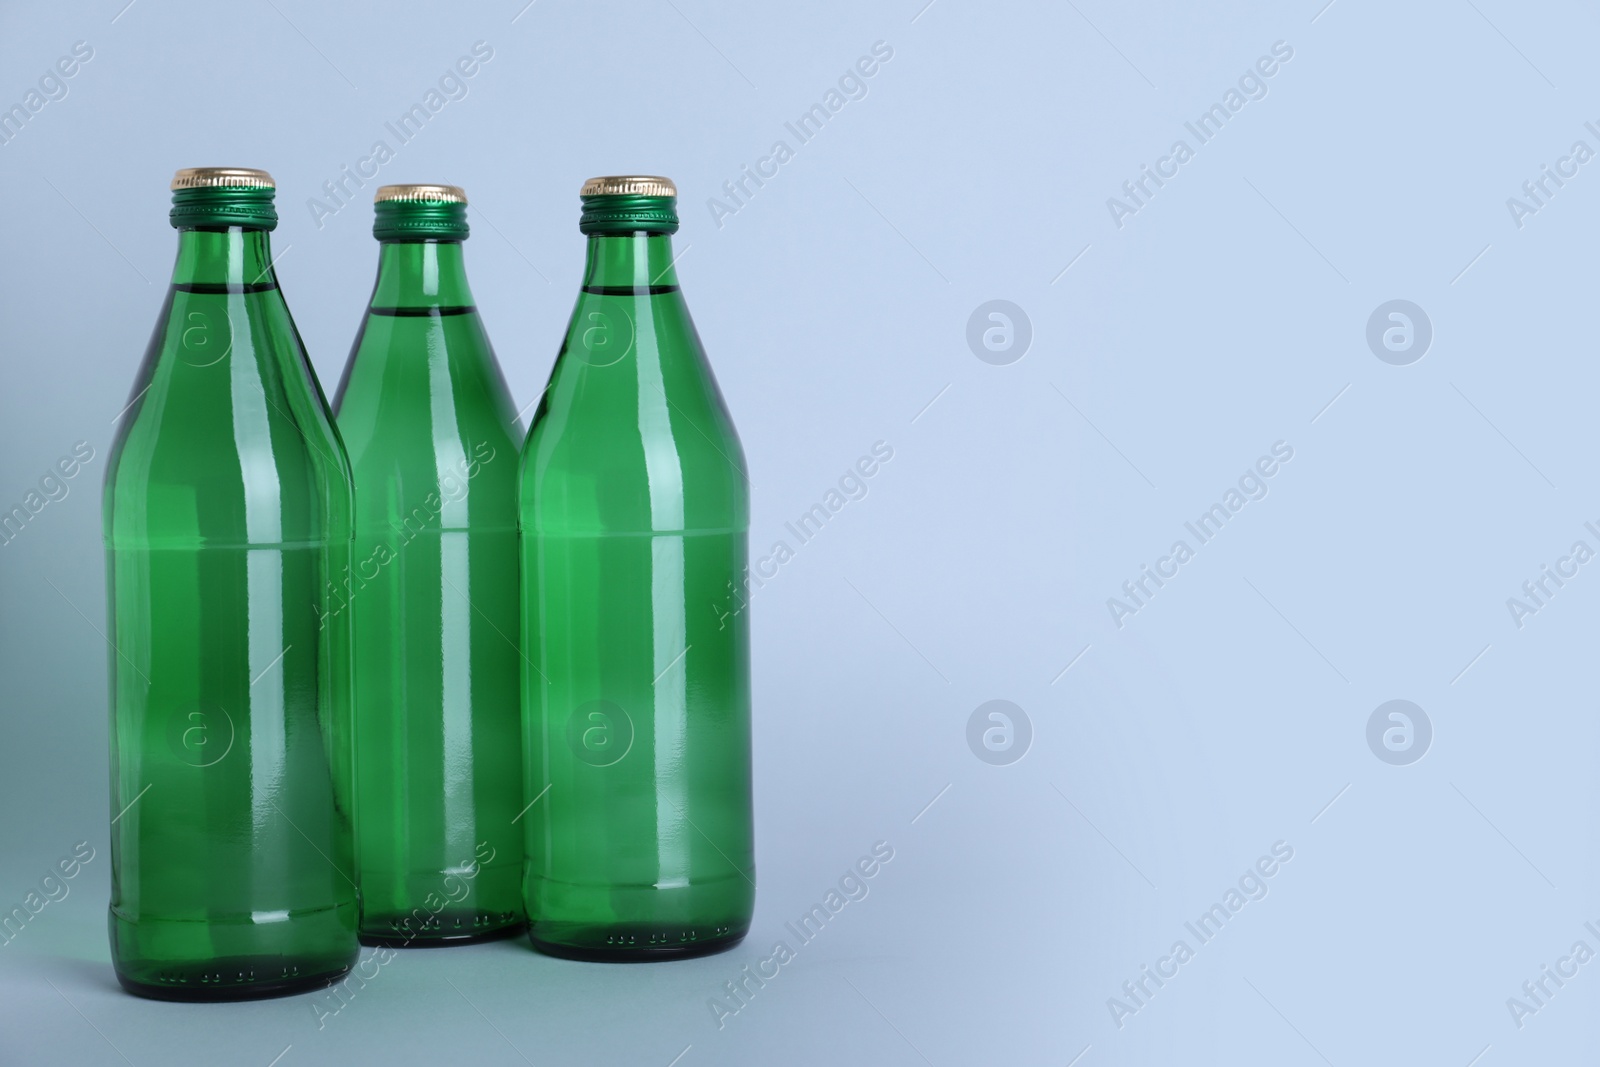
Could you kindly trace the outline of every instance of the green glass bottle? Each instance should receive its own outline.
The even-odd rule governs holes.
[[[677,285],[669,236],[677,230],[674,186],[663,178],[593,178],[581,190],[588,259],[577,305],[523,450],[519,503],[523,571],[524,725],[527,777],[525,900],[533,945],[552,954],[598,960],[637,960],[693,955],[729,947],[746,935],[754,904],[748,612],[726,612],[730,587],[742,581],[747,559],[748,489],[742,449]]]
[[[352,518],[351,481],[344,449],[275,278],[267,235],[276,225],[272,180],[264,171],[200,167],[177,172],[170,218],[180,242],[170,288],[108,460],[103,506],[110,638],[112,855],[111,948],[117,976],[128,991],[161,999],[208,1000],[279,994],[320,986],[346,972],[357,958],[357,904],[350,823],[349,634],[330,607],[348,566]]]
[[[520,744],[516,505],[517,454],[521,439],[515,408],[478,314],[463,268],[462,243],[468,236],[465,193],[455,186],[391,185],[377,190],[374,235],[381,241],[376,285],[334,402],[339,427],[350,454],[356,489],[354,582],[348,596],[354,631],[356,788],[355,815],[364,943],[396,946],[459,943],[516,933],[525,925],[520,895],[522,779]]]

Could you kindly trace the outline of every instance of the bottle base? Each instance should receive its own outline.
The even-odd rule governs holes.
[[[559,958],[589,962],[639,963],[687,959],[719,953],[735,947],[745,938],[749,926],[703,938],[665,940],[656,928],[641,925],[579,926],[572,924],[543,924],[535,922],[529,925],[529,939],[534,948],[544,954]]]
[[[360,931],[359,942],[366,947],[399,949],[410,948],[437,948],[463,946],[491,942],[515,937],[526,931],[528,925],[521,920],[487,930],[464,933],[418,933],[414,937],[387,931]]]
[[[108,913],[112,960],[119,981],[129,993],[153,999],[184,1001],[220,1001],[282,996],[322,988],[344,976],[360,959],[356,938],[357,910],[354,898],[327,906],[295,912],[286,922],[280,918],[290,912],[272,913],[279,921],[260,922],[217,916],[208,921],[147,917],[134,922],[112,907]]]
[[[332,966],[317,960],[316,969],[302,975],[301,966],[278,957],[237,957],[182,964],[152,964],[135,968],[153,980],[133,978],[119,967],[116,972],[119,983],[128,993],[147,999],[183,1002],[215,1002],[263,999],[287,996],[323,989],[349,972],[354,961]]]

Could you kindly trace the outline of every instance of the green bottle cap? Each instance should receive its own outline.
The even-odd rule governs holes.
[[[433,239],[458,241],[466,239],[471,234],[466,217],[467,198],[463,189],[454,185],[432,184],[384,185],[378,189],[375,198],[374,236],[380,241]]]
[[[583,208],[579,230],[586,235],[624,235],[640,232],[672,235],[679,228],[675,207],[676,187],[670,179],[664,177],[631,175],[595,177],[585,182],[580,191]]]
[[[269,172],[257,169],[225,167],[183,168],[176,172],[170,187],[173,194],[173,205],[169,214],[170,223],[175,228],[241,227],[270,231],[275,229],[278,220],[274,205],[275,184]]]

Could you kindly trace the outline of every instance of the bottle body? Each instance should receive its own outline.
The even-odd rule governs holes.
[[[551,953],[595,959],[644,959],[713,951],[735,943],[747,932],[754,899],[748,612],[730,615],[720,608],[742,577],[747,557],[748,499],[742,451],[673,276],[667,236],[590,236],[585,282],[560,356],[524,447],[520,504],[523,566],[524,718],[528,775],[527,860],[524,887],[533,944]]]
[[[347,596],[354,627],[356,810],[363,941],[396,946],[463,942],[516,933],[524,925],[520,888],[522,834],[515,820],[523,804],[519,717],[516,490],[519,437],[515,410],[461,270],[461,243],[429,239],[383,243],[378,282],[334,404],[356,484],[355,581]]]
[[[330,591],[349,565],[352,490],[343,449],[274,278],[264,230],[182,230],[178,270],[108,462],[104,504],[110,644],[112,783],[112,954],[119,978],[131,992],[172,999],[213,999],[272,994],[315,986],[343,973],[356,960],[356,897],[351,856],[348,633],[329,614]]]

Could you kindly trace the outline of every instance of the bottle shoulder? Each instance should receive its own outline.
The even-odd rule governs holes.
[[[190,462],[179,453],[124,448],[108,462],[102,500],[104,530],[108,541],[143,543],[162,541],[230,544],[291,545],[323,541],[349,530],[354,516],[354,490],[342,458],[318,457],[311,451],[295,456],[258,452],[212,455],[203,462]]]
[[[749,483],[745,455],[721,403],[694,405],[667,401],[661,393],[637,392],[634,404],[588,403],[576,398],[569,405],[558,396],[542,405],[522,451],[519,497],[523,528],[641,531],[742,530],[749,524]]]
[[[432,442],[449,451],[451,440],[468,443],[489,439],[498,449],[505,438],[516,444],[521,436],[514,404],[489,340],[477,322],[416,319],[396,329],[393,321],[368,314],[354,345],[333,404],[337,419],[352,456],[374,448],[380,456],[394,452],[415,453]]]
[[[103,503],[107,539],[135,543],[209,541],[221,544],[291,544],[324,540],[349,524],[352,492],[347,458],[298,337],[281,303],[263,305],[254,293],[199,294],[206,300],[178,300],[196,294],[173,292],[148,349],[106,463]]]
[[[352,387],[366,393],[411,386],[414,381],[431,382],[435,389],[450,387],[457,389],[484,388],[501,376],[498,361],[476,304],[402,307],[367,307],[351,347],[339,393],[342,398]]]
[[[606,531],[738,530],[748,525],[748,481],[745,458],[737,433],[681,293],[673,286],[661,287],[591,287],[581,290],[565,337],[523,449],[520,501],[524,529]]]
[[[602,296],[586,290],[581,294],[530,428],[528,446],[538,443],[545,453],[568,446],[592,454],[585,436],[615,441],[620,449],[641,452],[649,448],[698,438],[706,448],[743,463],[738,435],[707,356],[675,286],[667,295]]]
[[[608,396],[582,384],[564,388],[557,381],[539,404],[523,448],[524,479],[562,474],[602,477],[645,477],[652,467],[668,461],[697,480],[745,479],[746,462],[740,438],[716,388],[662,391],[649,381],[626,384]]]

